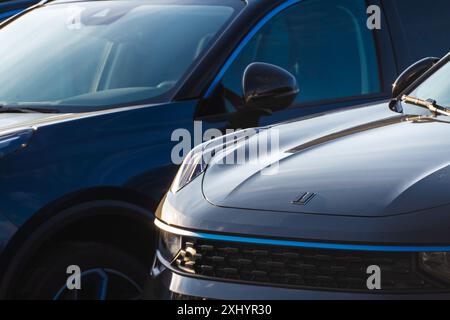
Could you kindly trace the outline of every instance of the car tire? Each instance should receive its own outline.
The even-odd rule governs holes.
[[[111,245],[98,243],[76,242],[78,243],[65,243],[55,247],[39,258],[27,269],[27,275],[19,295],[21,299],[64,300],[123,300],[140,299],[147,271],[143,263],[127,253]],[[76,274],[75,268],[79,268],[81,289],[73,288],[78,283],[73,279],[68,283],[72,284],[67,287],[68,278]],[[69,266],[75,269],[68,270]]]

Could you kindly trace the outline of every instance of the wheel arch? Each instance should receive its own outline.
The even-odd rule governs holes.
[[[147,257],[145,249],[151,250],[156,241],[156,233],[153,224],[153,219],[157,204],[151,199],[131,189],[112,187],[100,187],[79,191],[63,197],[47,205],[37,212],[20,228],[7,245],[2,254],[2,264],[0,268],[0,298],[9,297],[14,284],[20,281],[20,277],[36,256],[50,246],[61,241],[81,240],[103,242],[114,245],[129,251],[147,264],[151,263],[152,256],[150,252]],[[102,228],[102,232],[98,232],[98,228]],[[108,224],[103,223],[108,219]]]

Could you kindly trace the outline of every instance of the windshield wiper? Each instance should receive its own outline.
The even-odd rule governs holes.
[[[59,113],[61,112],[57,109],[45,108],[33,107],[28,107],[12,106],[0,105],[0,113]]]
[[[403,95],[401,99],[403,102],[421,107],[426,108],[434,113],[435,117],[438,114],[449,116],[450,116],[450,109],[442,106],[438,105],[436,101],[431,99],[425,100],[419,99],[411,96]]]

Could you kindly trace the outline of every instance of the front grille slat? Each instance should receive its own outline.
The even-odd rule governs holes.
[[[199,239],[184,239],[184,245],[183,252],[189,251],[192,255],[185,255],[184,259],[176,259],[177,263],[181,270],[200,276],[222,280],[235,280],[263,284],[301,288],[311,288],[341,290],[368,290],[366,283],[369,276],[366,271],[369,266],[376,265],[381,268],[381,290],[393,292],[434,291],[443,289],[427,279],[418,272],[415,264],[414,253],[375,252],[279,247],[238,243],[229,243]]]

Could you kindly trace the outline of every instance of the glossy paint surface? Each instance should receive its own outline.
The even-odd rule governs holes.
[[[203,176],[197,178],[177,194],[168,193],[157,213],[158,218],[170,225],[203,232],[216,232],[237,236],[253,236],[277,239],[291,239],[337,243],[413,245],[448,244],[450,240],[450,223],[448,195],[449,191],[446,172],[449,159],[445,148],[440,147],[450,129],[448,119],[438,117],[419,120],[389,111],[386,102],[276,126],[280,131],[281,142],[278,157],[268,157],[256,165],[239,165],[211,164]],[[315,192],[316,196],[304,206],[292,203],[304,192]],[[279,159],[278,172],[272,175],[262,175],[260,170]],[[443,140],[430,139],[426,132],[432,131]],[[405,108],[414,115],[421,110]],[[351,141],[353,147],[346,144]]]
[[[18,225],[23,224],[30,216],[48,203],[77,190],[110,186],[119,186],[133,188],[143,193],[150,192],[157,198],[162,196],[164,186],[168,185],[176,166],[171,164],[170,151],[175,143],[171,141],[172,131],[176,128],[192,128],[192,115],[195,102],[184,102],[143,107],[102,113],[87,114],[45,115],[47,122],[39,121],[37,115],[35,121],[18,122],[16,127],[33,126],[36,130],[27,147],[3,159],[0,172],[2,200],[0,204],[0,213],[5,215]],[[160,194],[155,194],[149,185],[145,183],[146,179],[158,181],[161,185]],[[16,115],[16,119],[28,120],[29,115]],[[5,123],[11,123],[11,115],[6,115]],[[175,112],[179,117],[172,117]],[[9,130],[15,128],[10,125]]]
[[[449,204],[450,186],[450,143],[447,138],[450,133],[450,123],[448,118],[442,117],[417,120],[413,117],[403,117],[387,110],[386,104],[339,114],[332,114],[318,118],[275,127],[281,140],[280,149],[276,154],[261,163],[259,167],[253,164],[233,165],[211,165],[206,172],[203,187],[205,197],[212,203],[219,206],[263,210],[335,215],[376,217],[402,214]],[[317,195],[303,206],[295,202],[306,191]],[[274,168],[274,174],[264,174],[263,170],[271,164]],[[254,136],[248,145],[240,148],[252,148],[252,144],[258,142],[258,136]],[[368,113],[372,119],[367,121]]]

